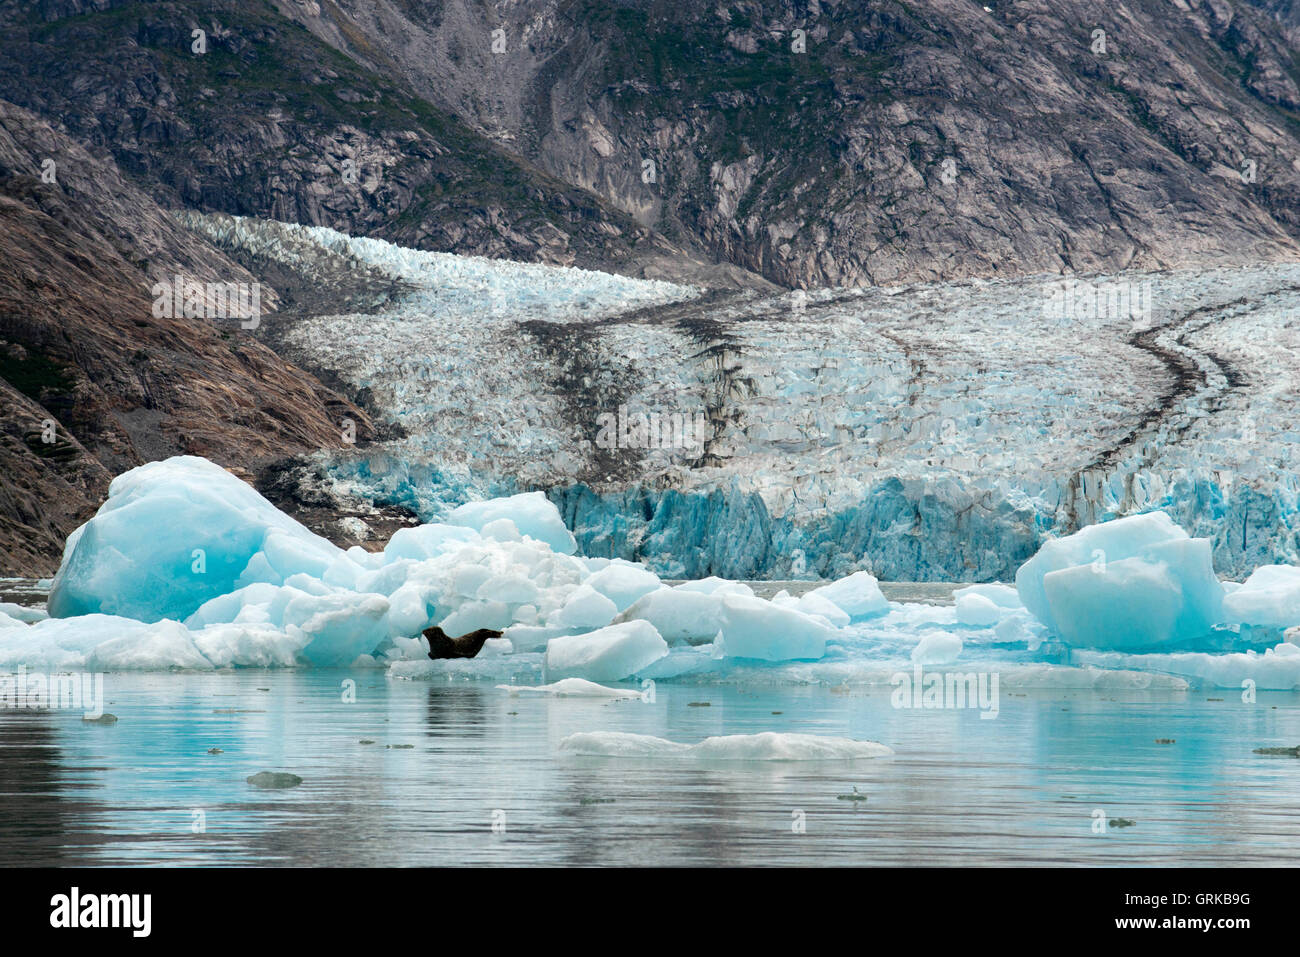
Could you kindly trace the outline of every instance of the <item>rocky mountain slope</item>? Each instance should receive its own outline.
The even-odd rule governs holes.
[[[152,286],[177,274],[203,282],[254,283],[254,276],[183,227],[105,162],[28,112],[0,100],[0,398],[0,575],[44,573],[55,568],[65,536],[99,506],[111,476],[145,461],[183,452],[205,455],[249,478],[286,455],[343,445],[343,419],[350,418],[362,442],[373,433],[367,416],[350,402],[280,358],[235,321],[155,317]],[[265,323],[278,298],[268,286],[260,291]]]
[[[122,169],[167,208],[182,207],[341,228],[353,234],[382,236],[414,247],[633,272],[717,272],[594,195],[528,165],[464,124],[454,114],[412,94],[399,76],[369,71],[259,0],[152,2],[73,0],[35,4],[11,1],[0,3],[0,95],[51,119],[79,141],[109,151]]]
[[[864,0],[756,0],[700,5],[641,0],[612,4],[590,0],[524,0],[506,5],[476,0],[282,0],[278,6],[318,36],[390,76],[396,71],[415,89],[556,175],[596,192],[647,226],[788,286],[859,285],[951,277],[1202,265],[1295,257],[1300,233],[1300,21],[1290,0]]]

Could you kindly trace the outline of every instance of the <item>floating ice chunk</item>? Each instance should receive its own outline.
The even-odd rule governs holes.
[[[169,620],[146,623],[120,617],[95,614],[68,619],[45,619],[22,629],[0,629],[0,668],[11,668],[21,665],[50,672],[81,669],[103,671],[141,670],[212,670],[212,665],[196,648],[187,629],[178,622]]]
[[[690,674],[700,674],[717,670],[725,663],[714,656],[712,646],[682,646],[670,650],[669,654],[638,672],[638,678],[658,680],[675,678]]]
[[[864,571],[860,571],[806,593],[805,598],[813,597],[828,600],[855,620],[886,614],[889,610],[889,604],[883,595],[875,577]]]
[[[924,634],[911,653],[912,662],[924,665],[943,665],[956,661],[963,649],[962,639],[956,635],[944,632],[931,632]]]
[[[234,590],[255,557],[261,556],[262,574],[283,577],[298,571],[320,574],[343,552],[282,513],[247,484],[224,469],[202,458],[182,456],[134,468],[112,480],[108,498],[93,518],[70,536],[48,603],[50,614],[59,618],[101,612],[147,621],[184,619],[208,599]]]
[[[1245,624],[1284,629],[1300,624],[1300,568],[1286,565],[1266,565],[1258,568],[1242,584],[1223,599],[1223,615],[1225,622],[1233,624]]]
[[[661,583],[658,577],[642,567],[624,562],[612,562],[592,575],[584,583],[599,592],[614,603],[618,612],[622,612],[642,597],[661,588]]]
[[[1003,609],[987,597],[977,594],[965,594],[956,599],[956,615],[959,622],[966,625],[981,627],[991,627],[996,625],[1002,617]]]
[[[429,587],[416,583],[410,583],[402,586],[388,596],[389,606],[386,631],[387,637],[411,637],[419,635],[432,624],[433,611]]]
[[[722,596],[715,593],[687,591],[680,588],[663,587],[639,599],[618,617],[619,621],[641,619],[650,622],[670,644],[686,642],[693,644],[712,642],[722,627]]]
[[[560,627],[588,629],[600,628],[611,623],[618,613],[618,609],[614,602],[587,584],[583,584],[571,594],[560,609],[548,618],[547,624]]]
[[[143,632],[116,634],[97,644],[86,656],[85,669],[91,671],[211,670],[214,666],[197,648],[189,631],[177,621],[163,620],[146,625]]]
[[[609,757],[650,757],[670,755],[708,761],[850,761],[883,757],[893,754],[892,748],[878,742],[807,734],[767,732],[757,734],[710,737],[692,746],[648,735],[606,731],[572,733],[560,742],[559,749],[576,754]]]
[[[256,583],[207,601],[185,620],[186,626],[192,630],[201,629],[211,624],[228,623],[273,623],[277,628],[283,625],[283,608],[291,598],[301,593],[298,589],[288,586],[276,586],[264,583]]]
[[[667,754],[681,754],[690,750],[690,745],[679,743],[649,735],[625,732],[599,731],[570,734],[560,742],[559,749],[577,754],[610,757],[643,757]]]
[[[825,655],[826,641],[836,633],[828,625],[791,608],[783,608],[763,599],[738,595],[725,595],[722,600],[723,606],[719,642],[723,654],[730,658],[750,658],[774,661],[821,658]]]
[[[1048,543],[1017,572],[1017,590],[1026,607],[1054,633],[1076,646],[1098,648],[1144,647],[1205,636],[1221,618],[1224,591],[1212,569],[1210,541],[1190,538],[1164,514],[1158,512],[1110,521]]]
[[[486,601],[471,601],[463,604],[440,622],[439,626],[448,637],[455,638],[482,629],[500,631],[510,626],[513,620],[510,608],[502,602]]]
[[[390,605],[384,596],[349,593],[324,596],[303,595],[291,600],[285,607],[284,628],[297,627],[310,638],[299,654],[309,663],[319,666],[341,666],[349,664],[359,656],[373,652],[386,635],[384,624]]]
[[[1107,668],[1122,668],[1142,672],[1160,672],[1192,679],[1197,685],[1239,690],[1248,679],[1259,690],[1300,690],[1300,647],[1283,642],[1259,655],[1252,651],[1221,654],[1193,652],[1138,654],[1125,654],[1114,652],[1077,652],[1081,662]]]
[[[958,602],[965,596],[977,596],[990,602],[997,607],[1005,609],[1019,609],[1024,607],[1015,586],[998,583],[973,584],[953,591],[953,598]]]
[[[299,654],[312,637],[296,628],[288,632],[268,625],[240,624],[214,624],[192,633],[194,644],[202,655],[217,668],[246,667],[267,668],[296,666],[299,662]]]
[[[1003,619],[1017,614],[1024,616],[1024,608],[1014,587],[996,583],[975,585],[957,589],[954,594],[957,621],[962,624],[978,627],[996,627]]]
[[[762,760],[767,761],[856,760],[883,757],[893,753],[893,749],[879,742],[799,733],[762,732],[758,734],[709,737],[692,748],[692,756],[707,760]]]
[[[1174,635],[1174,625],[1182,610],[1184,596],[1181,585],[1167,567],[1134,558],[1106,562],[1104,569],[1086,565],[1049,572],[1044,579],[1044,588],[1057,634],[1073,645],[1096,648],[1147,647],[1169,641]]]
[[[713,575],[707,578],[689,581],[681,583],[673,587],[679,591],[689,593],[697,593],[709,595],[724,595],[729,594],[753,597],[755,593],[751,587],[741,582],[730,581]]]
[[[437,557],[464,544],[478,542],[481,537],[476,530],[463,526],[434,523],[407,528],[401,528],[395,531],[383,551],[383,556],[389,561],[402,558],[421,560]]]
[[[506,691],[513,697],[531,694],[546,695],[558,697],[588,697],[614,699],[633,699],[643,697],[643,692],[629,689],[612,688],[580,678],[575,677],[562,679],[551,684],[532,686],[498,685],[498,688]]]
[[[1161,511],[1121,518],[1090,526],[1070,535],[1047,541],[1034,556],[1022,565],[1016,575],[1016,590],[1025,607],[1052,630],[1057,631],[1058,622],[1053,616],[1045,591],[1044,578],[1050,572],[1081,566],[1101,568],[1115,561],[1136,557],[1144,546],[1161,542],[1188,538],[1187,534]]]
[[[546,544],[557,553],[571,556],[577,552],[576,541],[565,526],[558,509],[539,491],[484,501],[467,503],[456,508],[447,517],[447,523],[482,530],[491,523],[503,519],[509,519],[519,532]]]
[[[553,638],[574,634],[575,629],[556,626],[544,626],[516,624],[505,629],[502,637],[510,642],[514,653],[524,653],[544,650],[548,642]]]
[[[0,627],[4,627],[6,620],[15,624],[32,623],[43,620],[49,617],[48,613],[42,609],[20,605],[15,603],[0,602]]]
[[[554,638],[548,642],[545,657],[545,672],[548,678],[583,677],[593,681],[617,681],[631,676],[668,654],[668,646],[652,625],[643,621],[632,621],[607,627],[584,634]]]
[[[819,617],[827,621],[832,627],[839,628],[848,626],[852,619],[848,613],[824,596],[809,592],[794,600],[793,607],[807,615]]]
[[[519,605],[535,602],[540,594],[538,586],[522,574],[504,573],[493,576],[482,583],[476,591],[477,598]]]

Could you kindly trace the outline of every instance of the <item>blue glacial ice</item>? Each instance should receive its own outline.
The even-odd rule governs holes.
[[[873,576],[861,570],[801,595],[759,599],[748,584],[712,577],[669,586],[641,563],[572,554],[555,505],[543,496],[510,496],[449,514],[468,524],[433,523],[398,531],[382,552],[339,548],[286,516],[235,475],[201,458],[180,457],[140,467],[117,478],[98,514],[70,537],[49,601],[50,616],[0,606],[0,668],[123,670],[203,670],[242,667],[361,666],[385,668],[393,678],[469,678],[559,689],[568,681],[641,683],[647,679],[709,683],[772,682],[883,685],[915,667],[997,672],[1004,688],[1040,686],[1105,689],[1257,685],[1262,688],[1300,688],[1300,648],[1286,639],[1300,623],[1300,572],[1291,566],[1265,565],[1242,583],[1220,583],[1211,569],[1209,546],[1158,512],[1116,519],[1049,541],[1018,570],[1015,587],[991,582],[959,589],[953,606],[885,601]],[[454,636],[484,627],[505,631],[474,659],[430,660],[422,631],[435,624]]]
[[[1052,631],[1074,646],[1099,648],[1150,647],[1205,637],[1221,619],[1224,590],[1212,568],[1210,541],[1191,538],[1163,512],[1151,512],[1090,526],[1074,534],[1047,542],[1016,574],[1016,588],[1023,605]]]

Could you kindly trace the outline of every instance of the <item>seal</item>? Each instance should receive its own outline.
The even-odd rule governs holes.
[[[434,660],[457,658],[475,658],[488,638],[500,638],[503,632],[490,629],[480,629],[454,638],[448,635],[437,625],[424,630],[423,635],[429,643],[429,657]]]

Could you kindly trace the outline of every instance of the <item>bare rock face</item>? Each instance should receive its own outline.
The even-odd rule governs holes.
[[[112,154],[118,165],[165,207],[255,216],[373,235],[414,247],[554,264],[605,268],[634,273],[677,261],[694,270],[708,265],[602,200],[598,195],[539,170],[465,124],[456,114],[411,94],[399,72],[369,71],[266,3],[223,0],[213,2],[93,3],[68,0],[39,6],[0,1],[0,95],[57,122],[74,138]],[[283,9],[306,17],[320,5],[291,3]],[[386,63],[381,45],[369,53]]]
[[[0,101],[0,441],[0,575],[44,573],[55,569],[65,536],[99,506],[111,476],[146,461],[180,453],[204,455],[251,479],[265,466],[290,455],[341,446],[347,417],[363,442],[374,432],[367,417],[350,402],[277,356],[236,320],[155,317],[153,285],[180,274],[201,282],[255,283],[254,276],[182,227],[115,169],[26,111]],[[262,324],[274,322],[275,291],[264,289]]]
[[[416,89],[569,183],[580,185],[676,241],[789,286],[862,285],[960,277],[1221,264],[1295,258],[1300,227],[1300,70],[1296,68],[1300,19],[1288,0],[1179,0],[1116,5],[1108,0],[881,0],[865,4],[786,0],[718,5],[522,0],[505,11],[483,0],[357,0],[343,8],[282,2],[278,7],[325,40],[390,76],[396,70]]]

